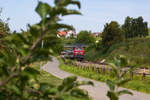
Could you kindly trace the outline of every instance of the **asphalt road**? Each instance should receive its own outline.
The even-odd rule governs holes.
[[[87,90],[89,94],[93,100],[109,100],[106,95],[108,88],[105,83],[100,82],[92,80],[78,76],[78,80],[83,81],[81,80],[92,81],[94,83],[94,87],[92,86],[86,86],[88,85],[80,87],[81,88]],[[63,79],[69,76],[72,76],[73,74],[63,71],[60,69],[59,68],[59,61],[55,58],[53,58],[53,61],[49,62],[45,65],[43,67],[43,71],[44,69],[47,73],[48,72],[53,75],[61,79]],[[120,97],[120,100],[150,100],[150,95],[148,94],[142,93],[135,91],[131,90],[134,95],[132,96],[128,95],[124,95]],[[122,89],[121,87],[120,89]]]

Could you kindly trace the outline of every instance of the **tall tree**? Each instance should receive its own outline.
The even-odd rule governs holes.
[[[131,33],[131,25],[132,21],[131,23],[132,19],[132,17],[131,19],[128,15],[127,18],[126,17],[125,22],[123,26],[122,27],[124,31],[126,39],[128,37],[130,37]]]
[[[107,22],[106,25],[105,24],[104,29],[102,33],[102,45],[106,48],[108,48],[114,44],[119,42],[123,41],[124,37],[124,35],[121,29],[119,24],[115,21],[112,21],[112,22],[108,24]]]
[[[137,18],[130,18],[129,16],[127,17],[126,18],[124,24],[123,23],[122,28],[125,34],[126,39],[129,38],[140,37],[144,37],[148,35],[148,26],[147,22],[144,22],[144,20],[141,16]]]

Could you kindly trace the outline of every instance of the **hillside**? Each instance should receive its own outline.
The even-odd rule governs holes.
[[[107,53],[102,52],[105,50],[99,50],[99,51],[92,49],[91,50],[86,53],[88,54],[86,54],[86,59],[91,60],[97,61],[98,60],[106,59],[107,61],[111,61],[115,56],[120,55],[124,55],[130,60],[130,64],[135,64],[140,66],[149,67],[150,67],[150,37],[146,37],[148,38],[140,38],[130,39],[130,40],[119,43],[112,46],[108,49]],[[92,57],[91,55],[89,54],[92,54]],[[88,55],[89,55],[91,56],[89,56],[87,56]]]

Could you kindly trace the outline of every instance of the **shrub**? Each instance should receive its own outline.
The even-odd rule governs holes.
[[[95,42],[95,38],[92,36],[90,32],[86,31],[83,31],[79,32],[79,34],[77,36],[76,42],[78,43],[87,44],[91,44]]]

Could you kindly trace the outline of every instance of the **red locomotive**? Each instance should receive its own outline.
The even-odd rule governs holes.
[[[74,58],[78,59],[79,60],[83,60],[84,56],[84,48],[82,47],[75,47],[74,50]]]
[[[61,56],[65,58],[74,59],[76,59],[80,61],[84,59],[84,55],[85,53],[84,48],[87,46],[79,45],[71,45],[67,46],[64,46],[65,49],[62,53],[61,51]]]

